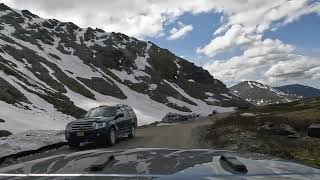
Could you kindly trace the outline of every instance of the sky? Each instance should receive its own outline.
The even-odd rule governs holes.
[[[92,0],[88,1],[78,0],[56,0],[52,1],[38,0],[0,0],[9,6],[18,9],[26,9],[44,18],[54,18],[62,21],[73,22],[81,27],[97,27],[109,32],[120,32],[144,40],[149,40],[161,47],[169,50],[175,54],[200,66],[209,71],[209,73],[229,86],[233,85],[241,81],[251,80],[274,86],[297,83],[320,88],[320,0],[174,0]]]

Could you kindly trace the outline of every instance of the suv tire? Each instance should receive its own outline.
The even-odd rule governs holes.
[[[116,132],[114,128],[112,128],[114,127],[110,128],[108,132],[107,141],[109,146],[112,146],[116,144],[117,137],[116,136]]]
[[[130,132],[128,136],[130,138],[134,138],[136,134],[136,129],[134,124],[132,124]]]

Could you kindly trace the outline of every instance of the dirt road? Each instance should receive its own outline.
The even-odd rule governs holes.
[[[184,149],[211,149],[210,145],[206,142],[202,141],[203,138],[200,138],[206,133],[205,131],[207,126],[213,123],[214,119],[215,120],[226,116],[230,114],[226,113],[213,116],[209,118],[202,118],[188,122],[183,123],[166,125],[158,126],[151,126],[138,128],[136,133],[136,137],[132,139],[126,138],[120,138],[117,144],[111,147],[99,147],[92,143],[85,144],[80,147],[75,149],[71,149],[67,146],[63,146],[63,147],[38,154],[32,155],[15,160],[10,161],[9,163],[5,163],[5,166],[19,162],[23,162],[53,155],[64,154],[72,153],[72,152],[92,149],[105,148],[112,150],[116,150],[138,148],[161,148]]]

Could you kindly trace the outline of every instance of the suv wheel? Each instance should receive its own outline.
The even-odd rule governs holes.
[[[76,142],[68,141],[68,144],[70,148],[75,148],[79,147],[80,143],[78,142]]]
[[[131,138],[135,137],[136,133],[136,129],[134,124],[132,124],[130,134],[129,133],[128,137]]]
[[[110,128],[109,131],[107,139],[108,137],[107,141],[108,139],[108,143],[111,147],[112,146],[116,144],[117,137],[116,136],[116,132],[114,128]]]

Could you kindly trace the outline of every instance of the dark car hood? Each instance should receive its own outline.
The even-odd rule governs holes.
[[[82,151],[64,155],[58,155],[44,158],[23,163],[7,167],[0,169],[0,173],[25,174],[51,174],[71,176],[76,179],[81,175],[86,176],[96,175],[118,177],[131,177],[165,179],[281,179],[285,178],[290,179],[320,179],[320,170],[291,162],[282,161],[278,159],[273,159],[262,155],[238,154],[229,151],[207,150],[186,150],[164,149],[136,149],[116,151],[110,151],[106,149],[97,149],[95,150]],[[245,174],[238,174],[230,171],[221,165],[220,158],[223,154],[228,154],[234,156],[246,166],[249,171]],[[91,171],[89,167],[97,162],[107,158],[110,155],[114,155],[115,159],[107,163],[101,171]]]

